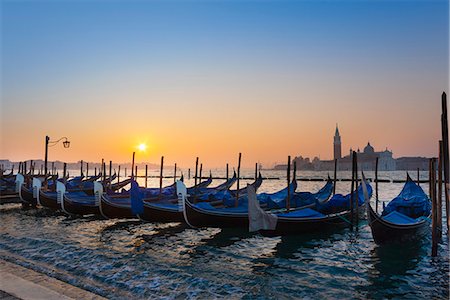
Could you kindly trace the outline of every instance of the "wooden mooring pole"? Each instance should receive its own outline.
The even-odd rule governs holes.
[[[80,176],[83,176],[83,160],[81,160],[80,163]]]
[[[89,171],[89,163],[86,163],[86,177],[88,177],[89,173],[88,175]]]
[[[287,187],[288,187],[287,191],[286,208],[287,212],[289,212],[290,208],[290,180],[291,162],[291,156],[288,156],[287,173]]]
[[[229,165],[227,162],[226,167],[226,179],[228,183],[229,177]]]
[[[148,186],[148,166],[146,163],[145,168],[145,188],[149,187]]]
[[[436,204],[437,212],[437,221],[438,239],[441,240],[442,236],[442,202],[443,196],[442,183],[443,177],[442,179],[443,163],[443,142],[439,140],[439,147],[438,168],[437,189],[437,206]]]
[[[198,165],[199,159],[200,158],[196,157],[195,169],[194,184],[195,190],[193,200],[195,204],[196,202],[198,188],[197,185],[198,169]]]
[[[337,159],[335,159],[334,162],[334,170],[333,185],[333,195],[337,194],[336,193],[336,189],[337,175]]]
[[[449,170],[449,140],[448,125],[447,102],[447,97],[445,92],[443,92],[441,97],[442,105],[441,126],[442,130],[443,152],[443,167],[444,183],[445,189],[444,187],[445,203],[446,215],[447,237],[449,237],[450,224],[450,220],[449,216],[450,212],[449,201],[450,186],[449,179],[450,181],[449,175],[450,177]]]
[[[417,185],[421,186],[420,185],[420,168],[417,168]]]
[[[239,196],[240,180],[240,176],[241,158],[241,153],[239,153],[238,161],[237,178],[237,189],[235,203],[235,207],[238,207],[239,201]]]
[[[159,198],[161,198],[162,194],[162,189],[163,173],[164,157],[163,155],[161,158],[160,170],[160,174],[159,191]]]
[[[134,172],[135,156],[135,152],[133,152],[132,157],[132,161],[131,172],[132,172],[131,176],[134,181]],[[126,173],[126,168],[125,170],[125,175]]]
[[[358,157],[356,153],[355,154],[355,197],[356,215],[355,213],[356,221],[356,230],[358,230],[359,222],[359,196],[358,189],[359,185],[358,174]]]
[[[353,232],[354,216],[354,189],[355,171],[355,161],[356,153],[354,150],[352,153],[352,171],[351,188],[350,207],[350,211],[351,227],[350,227]]]
[[[177,163],[175,163],[174,168],[174,184],[176,182],[177,174]]]
[[[109,182],[108,184],[111,189],[112,183],[112,162],[110,159],[109,164]]]
[[[436,162],[435,158],[431,158],[430,161],[430,191],[432,206],[432,257],[438,256],[437,255],[438,238],[437,217],[437,212],[436,189],[436,172],[435,168]]]
[[[376,203],[376,213],[378,213],[379,200],[378,193],[378,173],[379,157],[376,157],[375,172],[375,189],[376,195],[375,193]]]

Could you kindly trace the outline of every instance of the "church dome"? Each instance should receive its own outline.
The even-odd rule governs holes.
[[[364,149],[364,153],[374,153],[374,148],[370,145],[370,141]]]

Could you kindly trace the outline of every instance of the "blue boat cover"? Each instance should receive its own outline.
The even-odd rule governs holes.
[[[328,214],[338,213],[350,209],[351,193],[345,195],[339,194],[335,194],[330,200],[323,204],[316,202],[316,209],[322,213],[327,215]],[[358,196],[358,205],[361,206],[364,202],[364,196],[362,188],[362,185],[359,185],[356,196]],[[372,195],[372,188],[367,182],[367,188],[369,196],[369,200]]]
[[[299,192],[297,193],[291,192],[290,207],[300,207],[313,204],[317,201],[321,202],[329,198],[332,192],[333,188],[333,182],[329,180],[317,193],[305,192]],[[283,190],[284,194],[279,193],[271,194],[273,195],[277,194],[276,197],[270,196],[267,200],[267,204],[270,209],[278,208],[282,208],[286,207],[287,188]],[[263,203],[260,199],[258,194],[258,200]]]
[[[423,216],[428,216],[431,211],[431,204],[427,196],[419,185],[418,185],[408,177],[408,179],[399,195],[391,201],[388,204],[383,211],[382,216],[386,216],[392,212],[396,211],[414,219]]]
[[[403,214],[396,211],[393,211],[387,215],[382,217],[383,220],[393,223],[398,224],[413,224],[418,222],[418,220],[411,218]]]
[[[138,183],[133,179],[131,182],[130,196],[131,198],[131,209],[133,214],[140,214],[143,212],[144,208],[143,201],[142,202],[143,196],[141,191],[140,191]]]
[[[325,215],[313,209],[309,208],[302,208],[304,209],[294,210],[289,212],[276,214],[278,217],[291,218],[320,218],[325,217]]]
[[[247,213],[248,211],[248,207],[244,206],[232,207],[222,207],[218,208],[213,206],[209,203],[205,202],[201,202],[196,204],[195,204],[192,206],[205,210],[213,211],[226,212],[243,213]]]

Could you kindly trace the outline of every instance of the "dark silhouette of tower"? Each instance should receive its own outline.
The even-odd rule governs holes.
[[[342,157],[341,152],[341,139],[338,128],[338,126],[336,123],[336,128],[334,138],[334,159],[339,159]]]

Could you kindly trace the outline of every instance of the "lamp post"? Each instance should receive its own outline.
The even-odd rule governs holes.
[[[48,155],[48,147],[54,146],[59,142],[64,139],[63,144],[64,148],[69,148],[70,146],[70,141],[66,138],[68,137],[63,137],[55,141],[50,141],[50,140],[49,136],[46,136],[45,139],[45,167],[44,165],[45,170],[44,172],[45,176],[47,176],[47,172],[48,168],[47,169]]]

